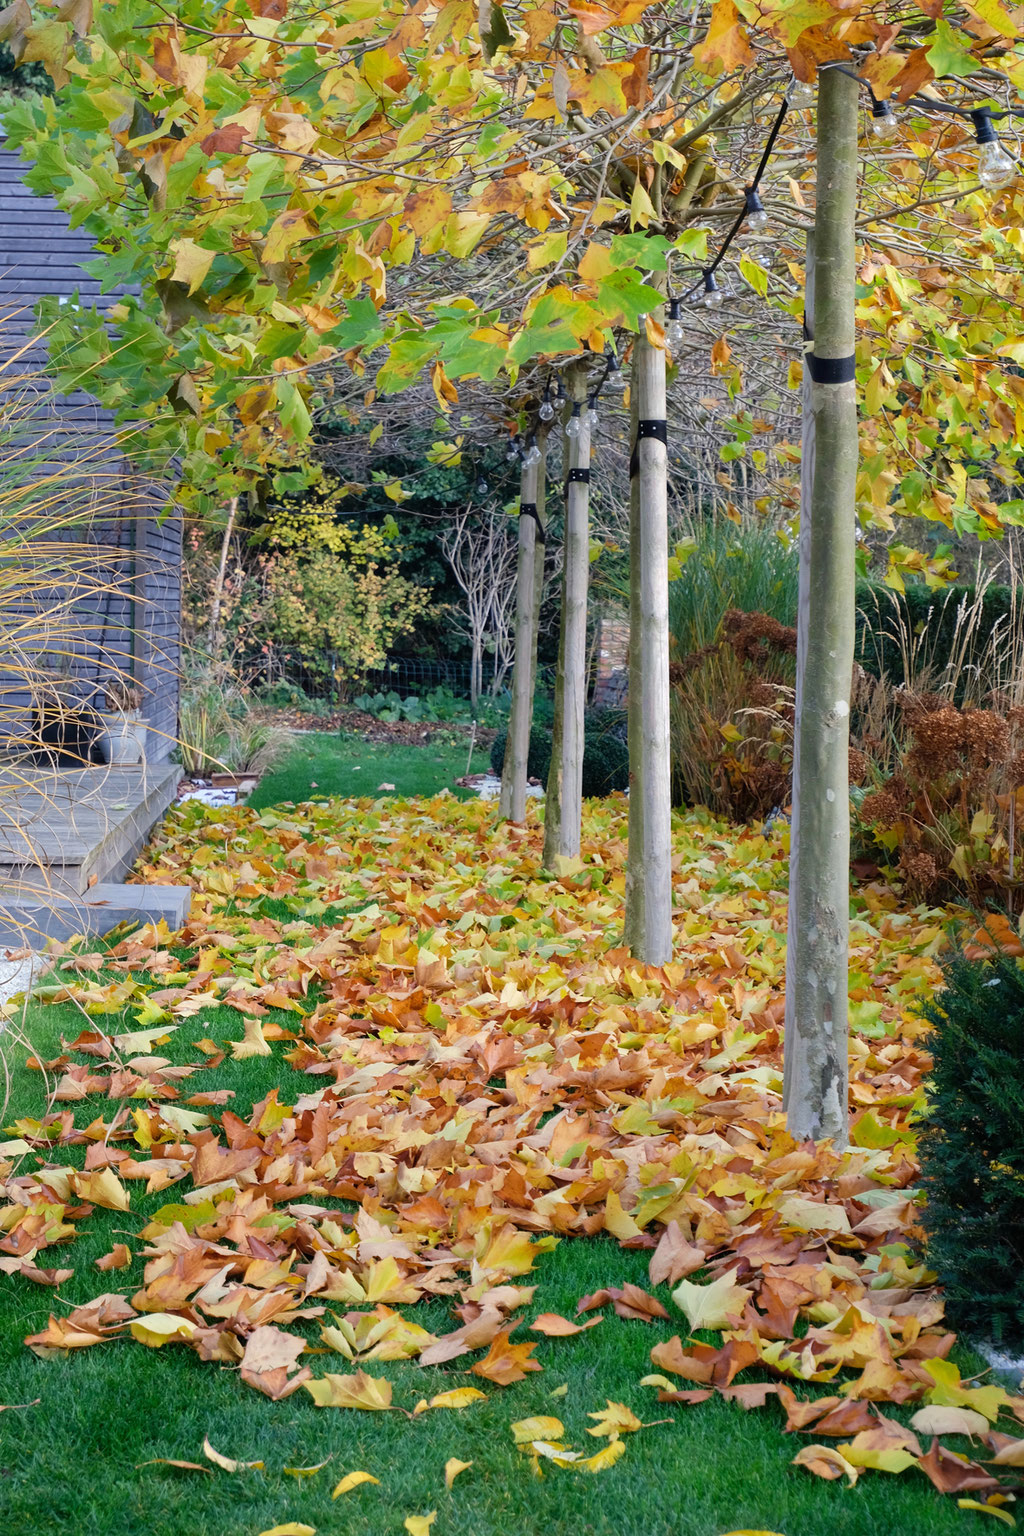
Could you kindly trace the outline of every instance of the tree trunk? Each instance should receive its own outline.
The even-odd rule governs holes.
[[[478,633],[474,633],[471,638],[472,653],[471,658],[470,683],[470,693],[471,709],[475,715],[481,691],[482,677],[482,638]]]
[[[630,807],[625,936],[634,957],[650,965],[663,965],[672,957],[671,831],[671,777],[669,709],[667,446],[650,428],[666,421],[666,360],[664,350],[650,346],[643,328],[634,347],[631,394],[635,397],[634,454],[631,464],[630,592]]]
[[[587,602],[589,570],[589,482],[572,478],[573,471],[590,471],[590,430],[585,413],[579,414],[579,436],[565,439],[564,454],[567,470],[560,632],[555,694],[552,752],[545,801],[544,867],[557,872],[564,867],[562,860],[579,860],[581,843],[582,786],[587,658],[586,652]],[[586,405],[586,374],[584,368],[574,367],[569,370],[568,386],[570,401]]]
[[[219,562],[212,598],[207,637],[207,650],[212,658],[216,648],[218,629],[230,547],[238,506],[238,496],[229,501],[228,517],[222,540]]]
[[[824,69],[819,76],[817,204],[815,226],[814,346],[808,357],[815,436],[805,654],[799,738],[799,843],[787,964],[787,987],[795,1026],[785,1034],[785,1107],[789,1132],[799,1140],[830,1138],[843,1147],[848,1135],[848,1045],[849,790],[848,779],[849,703],[854,644],[855,536],[854,508],[858,450],[856,386],[839,360],[852,360],[855,342],[855,225],[857,178],[858,83],[837,70]]]
[[[520,507],[534,507],[536,515],[526,511],[520,512],[517,575],[517,599],[511,707],[502,774],[499,808],[501,818],[521,823],[525,820],[528,758],[533,710],[533,696],[537,641],[537,608],[536,553],[538,544],[543,545],[537,534],[543,531],[544,443],[538,438],[541,455],[539,463],[522,467]]]
[[[800,824],[800,733],[803,714],[803,695],[809,625],[810,586],[811,510],[815,456],[815,421],[813,411],[811,372],[806,357],[813,336],[815,284],[813,231],[807,231],[805,248],[804,350],[805,360],[801,388],[801,458],[796,672],[794,698],[788,911],[787,969],[792,961],[795,975],[797,932],[796,898],[799,886]],[[796,986],[790,983],[785,990],[785,1036],[796,1033]],[[788,1081],[792,1063],[791,1054],[786,1051],[784,1070],[784,1104],[788,1098]]]

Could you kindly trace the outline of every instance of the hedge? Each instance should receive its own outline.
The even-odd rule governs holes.
[[[624,736],[624,715],[620,720],[618,712],[599,711],[588,717],[585,728],[583,772],[583,794],[587,797],[600,797],[628,787],[629,779],[628,750]],[[546,784],[551,758],[551,731],[543,726],[533,725],[528,758],[528,775]],[[503,764],[507,732],[503,729],[496,738],[491,748],[491,768],[500,777]]]

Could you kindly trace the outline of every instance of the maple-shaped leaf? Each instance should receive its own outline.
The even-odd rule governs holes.
[[[627,1282],[620,1288],[610,1292],[616,1314],[621,1317],[649,1322],[668,1318],[669,1314],[661,1302],[638,1286]]]
[[[413,1411],[414,1417],[429,1409],[437,1409],[460,1410],[477,1401],[485,1400],[487,1395],[479,1389],[466,1386],[437,1394],[429,1400],[421,1400]]]
[[[672,1292],[672,1300],[685,1314],[692,1329],[718,1329],[734,1326],[743,1313],[744,1307],[753,1294],[751,1289],[735,1284],[735,1271],[730,1270],[708,1285],[700,1285],[684,1280]]]
[[[302,1385],[309,1383],[311,1373],[307,1368],[297,1369],[298,1358],[305,1348],[305,1339],[272,1325],[261,1325],[253,1330],[248,1339],[242,1359],[240,1373],[245,1382],[273,1400],[279,1400],[290,1395]]]
[[[510,1329],[500,1331],[493,1340],[486,1356],[471,1367],[473,1373],[502,1385],[507,1385],[523,1379],[527,1373],[542,1370],[542,1365],[530,1357],[537,1346],[536,1342],[521,1344],[512,1344],[510,1340]]]
[[[303,1385],[318,1406],[378,1411],[392,1409],[392,1383],[384,1378],[376,1378],[360,1370],[350,1376],[326,1374],[322,1379],[307,1381]]]
[[[574,1323],[558,1314],[550,1313],[542,1313],[529,1326],[530,1330],[538,1332],[550,1337],[568,1337],[593,1328],[604,1320],[600,1317],[592,1318],[581,1324]]]
[[[597,1412],[590,1412],[587,1416],[596,1421],[593,1427],[588,1427],[586,1432],[591,1436],[613,1438],[623,1433],[635,1432],[643,1427],[642,1421],[625,1405],[608,1399],[606,1408]]]
[[[678,1223],[673,1220],[665,1229],[649,1261],[649,1275],[652,1285],[667,1282],[674,1284],[702,1267],[707,1260],[703,1249],[687,1241]]]

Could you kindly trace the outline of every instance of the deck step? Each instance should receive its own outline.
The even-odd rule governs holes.
[[[133,885],[98,882],[84,894],[72,896],[45,895],[24,891],[0,893],[0,948],[24,947],[42,948],[49,939],[65,942],[76,934],[103,935],[123,923],[138,925],[163,919],[172,932],[180,929],[188,918],[192,893],[190,887],[173,885]]]

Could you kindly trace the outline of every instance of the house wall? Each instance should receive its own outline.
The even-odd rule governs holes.
[[[83,390],[57,397],[41,375],[46,363],[45,338],[34,338],[36,300],[47,294],[69,299],[77,292],[83,304],[105,312],[121,298],[121,289],[101,294],[99,281],[83,268],[97,256],[86,233],[70,229],[68,216],[49,198],[37,196],[24,185],[21,158],[0,143],[0,392],[5,418],[0,467],[8,487],[41,464],[49,480],[45,495],[51,511],[68,490],[66,525],[46,547],[27,530],[24,563],[33,574],[20,591],[0,590],[0,745],[26,736],[30,722],[33,690],[46,674],[70,674],[85,691],[117,672],[133,675],[143,691],[150,757],[166,758],[176,740],[180,661],[181,519],[176,510],[163,515],[163,492],[137,479],[115,440],[113,416]],[[0,493],[1,534],[6,540],[11,530]],[[17,420],[15,449],[10,444],[12,415]],[[84,502],[90,507],[87,519],[77,515]]]

